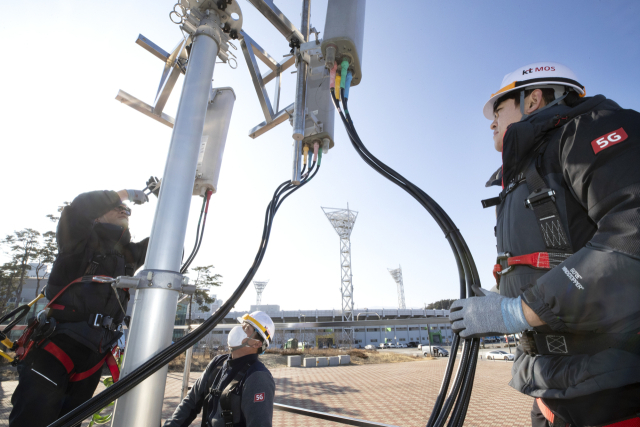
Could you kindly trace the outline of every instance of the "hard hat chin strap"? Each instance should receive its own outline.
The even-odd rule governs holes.
[[[520,91],[520,109],[522,116],[522,121],[530,116],[559,103],[567,97],[569,91],[565,91],[563,95],[556,99],[552,102],[537,110],[536,110],[530,114],[525,114],[525,90]]]

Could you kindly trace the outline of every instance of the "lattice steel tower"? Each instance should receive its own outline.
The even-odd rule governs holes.
[[[402,270],[400,265],[398,269],[387,269],[393,278],[397,285],[398,301],[398,309],[406,309],[406,308],[403,283]]]
[[[353,310],[354,310],[352,277],[350,236],[358,213],[349,209],[347,204],[347,209],[326,208],[322,207],[322,209],[339,236],[340,240],[341,266],[342,321],[353,321]],[[343,328],[343,342],[353,345],[354,333],[353,328]]]
[[[261,305],[261,299],[263,290],[265,289],[268,283],[268,281],[254,281],[253,283],[255,287],[257,294],[256,306],[257,305]]]

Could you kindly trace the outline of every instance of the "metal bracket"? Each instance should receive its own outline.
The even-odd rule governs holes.
[[[133,277],[125,276],[120,276],[116,278],[112,285],[115,288],[131,288],[144,289],[155,288],[173,290],[184,293],[191,294],[195,293],[196,285],[188,285],[188,277],[176,272],[161,270],[143,270]]]
[[[284,121],[289,117],[283,116],[284,110],[278,111],[280,102],[281,77],[282,73],[290,67],[295,64],[295,56],[291,56],[287,55],[283,61],[279,62],[273,58],[273,57],[245,32],[240,31],[241,47],[265,118],[265,122],[253,129],[261,128],[269,124],[274,124],[261,132],[250,131],[250,135],[253,139],[276,125]],[[266,90],[266,84],[275,78],[275,87],[273,103],[272,103]],[[258,63],[258,59],[264,63],[270,70],[266,74],[261,74]]]
[[[305,42],[306,40],[302,34],[287,18],[272,1],[274,0],[248,0],[258,11],[262,13],[265,18],[270,21],[273,26],[290,42],[294,37],[300,42]]]
[[[171,128],[173,128],[176,119],[163,113],[159,115],[154,114],[152,106],[144,102],[121,90],[120,89],[116,97],[116,100],[121,102],[126,105],[127,105],[136,110]]]
[[[240,31],[241,45],[264,116],[266,120],[250,130],[248,135],[254,139],[280,124],[293,117],[293,103],[282,110],[278,111],[280,98],[280,80],[282,73],[290,67],[296,64],[299,59],[309,64],[309,75],[325,74],[325,66],[311,68],[311,57],[316,55],[321,56],[321,40],[304,43],[291,54],[284,55],[285,60],[278,62],[271,56],[245,32]],[[266,84],[275,78],[276,84],[273,105],[266,91]],[[271,70],[261,75],[257,59],[261,60]],[[318,133],[322,132],[322,125],[314,119],[315,128]],[[255,5],[254,1],[248,0]]]
[[[320,38],[319,42],[313,41],[308,42],[303,44],[301,44],[300,49],[299,47],[301,53],[306,53],[309,55],[322,55],[321,47],[319,43],[323,40],[321,39]]]
[[[153,105],[148,104],[121,90],[116,97],[117,100],[154,119],[172,128],[176,119],[163,113],[166,104],[180,74],[186,74],[186,65],[188,61],[187,46],[191,45],[195,33],[201,20],[206,16],[197,9],[192,9],[183,24],[184,29],[189,35],[179,41],[170,53],[164,50],[143,35],[139,35],[136,43],[165,63]],[[229,23],[232,31],[241,28],[242,16],[238,6],[234,3],[239,16],[239,20],[233,20],[232,15],[236,10],[229,10],[213,12],[218,14],[222,23]],[[228,62],[229,36],[223,30],[215,31],[220,40],[216,39],[219,45],[218,56],[224,63]],[[188,6],[188,2],[183,0],[184,3]]]

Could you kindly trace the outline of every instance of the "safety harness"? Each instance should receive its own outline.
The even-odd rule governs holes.
[[[541,412],[544,417],[549,423],[550,427],[571,427],[571,425],[565,422],[561,418],[556,416],[551,410],[548,406],[546,406],[541,398],[536,398],[536,402]],[[611,424],[605,425],[601,427],[640,427],[640,417],[635,417],[630,419],[625,420]]]
[[[116,345],[92,368],[83,372],[74,372],[75,368],[73,361],[62,349],[48,339],[53,334],[57,325],[56,318],[52,317],[50,313],[64,310],[64,306],[60,306],[54,303],[69,287],[76,283],[85,282],[107,283],[112,282],[113,278],[106,276],[84,276],[74,280],[68,284],[51,299],[37,317],[32,318],[21,336],[12,347],[16,355],[13,362],[14,365],[25,358],[34,347],[41,347],[60,361],[70,376],[69,381],[74,382],[80,381],[92,375],[106,362],[115,383],[119,378],[119,369],[116,361],[120,351]],[[93,326],[111,328],[112,320],[109,316],[95,315],[93,319]],[[76,321],[89,320],[85,314]],[[105,318],[110,320],[108,324]],[[57,320],[68,320],[66,318]]]
[[[526,183],[530,194],[524,201],[524,206],[533,211],[538,221],[539,228],[546,247],[547,252],[538,252],[514,256],[508,252],[499,253],[492,271],[499,289],[500,276],[512,271],[515,266],[524,265],[538,269],[552,269],[570,257],[573,253],[568,236],[556,205],[555,191],[550,189],[538,171],[546,146],[539,151],[538,155],[531,160],[525,172],[517,175],[504,189],[498,197],[482,200],[483,207],[497,206],[505,200],[507,195],[518,187],[521,183]]]
[[[210,376],[207,385],[208,392],[203,405],[203,425],[210,427],[209,418],[213,409],[213,404],[215,397],[219,398],[221,409],[221,413],[226,427],[233,427],[233,414],[231,402],[231,393],[238,395],[237,389],[239,384],[244,378],[249,369],[255,361],[248,362],[239,370],[231,382],[221,391],[220,386],[221,377],[216,387],[213,386],[215,379],[222,368],[226,366],[228,358],[224,363],[216,367]]]
[[[500,276],[509,273],[514,267],[523,265],[537,269],[549,270],[559,265],[574,254],[556,205],[555,191],[549,188],[538,171],[546,146],[543,145],[536,156],[531,160],[525,172],[517,175],[505,188],[498,197],[481,201],[484,207],[496,206],[503,202],[507,195],[521,184],[526,182],[530,194],[524,201],[525,206],[534,212],[546,247],[546,252],[537,252],[515,256],[508,252],[499,253],[492,271],[499,289]],[[640,334],[548,334],[531,331],[523,331],[521,341],[523,351],[529,355],[558,355],[567,356],[587,354],[592,355],[608,348],[620,349],[634,353],[640,353]]]
[[[612,333],[598,334],[594,333],[584,334],[564,334],[558,333],[552,334],[542,333],[538,333],[534,331],[523,331],[520,343],[524,352],[532,356],[539,355],[571,356],[572,355],[593,355],[609,348],[619,349],[636,354],[640,354],[640,335],[631,333]]]

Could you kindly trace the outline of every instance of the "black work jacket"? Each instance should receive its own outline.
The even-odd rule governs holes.
[[[248,355],[232,360],[229,353],[215,357],[209,364],[204,373],[196,382],[170,418],[165,422],[164,427],[185,427],[190,426],[192,422],[203,409],[204,404],[212,388],[223,391],[247,363],[252,363],[241,381],[237,384],[236,393],[231,394],[231,407],[234,427],[272,427],[273,408],[275,393],[275,383],[270,372],[258,358],[257,354]],[[209,405],[209,412],[202,414],[202,427],[224,427],[224,421],[222,416],[219,396],[212,395]],[[220,370],[215,369],[220,366]]]
[[[520,265],[500,279],[500,293],[510,297],[522,295],[523,299],[546,324],[535,330],[548,333],[599,334],[637,334],[640,329],[640,113],[623,109],[614,102],[599,95],[582,100],[573,107],[561,105],[551,107],[510,126],[503,137],[503,165],[487,185],[514,185],[498,207],[496,234],[499,252],[510,252],[513,256],[547,251],[536,216],[523,202],[530,193],[522,175],[533,158],[539,162],[538,170],[548,186],[556,192],[556,204],[564,228],[567,232],[573,254],[559,266],[550,270],[542,270]],[[567,399],[640,382],[640,355],[610,347],[592,355],[554,356],[529,356],[520,352],[514,364],[512,386],[522,392],[537,397]],[[600,138],[622,128],[627,138],[613,144],[604,144]]]
[[[148,239],[135,243],[130,242],[131,237],[128,230],[111,224],[97,223],[96,219],[121,204],[120,198],[115,191],[94,191],[79,195],[62,211],[57,230],[58,255],[54,263],[45,292],[47,298],[51,299],[70,282],[85,275],[117,277],[126,275],[132,276],[145,260]],[[54,334],[66,334],[95,351],[105,352],[123,333],[91,325],[89,321],[92,315],[99,314],[112,317],[117,325],[123,321],[130,293],[121,289],[114,291],[109,284],[98,283],[86,281],[72,285],[57,298],[50,313],[59,322]],[[64,316],[69,313],[86,315],[87,321],[66,321]]]

